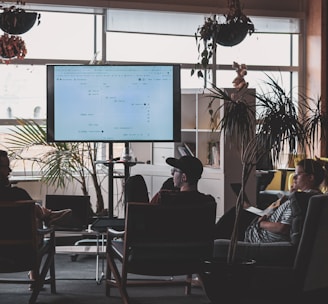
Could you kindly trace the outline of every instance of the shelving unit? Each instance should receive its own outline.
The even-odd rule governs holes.
[[[147,184],[151,197],[158,191],[163,181],[170,176],[170,169],[165,162],[166,157],[182,157],[177,147],[185,143],[193,143],[195,147],[195,156],[201,160],[204,166],[204,171],[201,179],[199,183],[199,191],[210,194],[216,199],[218,205],[217,210],[217,218],[223,215],[222,214],[235,205],[236,200],[236,196],[231,188],[230,183],[241,183],[241,158],[239,150],[229,143],[225,143],[218,131],[211,131],[210,116],[208,109],[208,105],[211,99],[209,98],[210,91],[202,89],[183,89],[181,93],[181,143],[153,143],[152,148],[151,165],[139,165],[132,168],[132,174],[142,174],[147,180]],[[214,166],[209,163],[209,142],[219,142],[218,148],[219,158],[219,162]],[[248,184],[247,193],[250,200],[256,200],[255,174],[254,170],[254,177],[250,177]],[[213,107],[217,108],[222,100],[215,99]],[[249,102],[255,104],[255,98]],[[222,115],[223,109],[220,110]]]
[[[208,145],[210,141],[219,141],[219,136],[218,132],[212,132],[210,124],[210,116],[208,110],[208,104],[210,100],[208,96],[208,91],[204,92],[204,89],[183,89],[181,96],[181,143],[153,143],[153,165],[160,165],[165,164],[166,157],[180,157],[181,155],[179,152],[178,147],[184,143],[192,143],[195,147],[195,156],[201,160],[204,166],[209,165],[208,158]],[[216,100],[217,105],[220,101]]]
[[[186,142],[186,143],[190,142],[195,144],[196,157],[198,157],[202,162],[204,166],[209,165],[208,148],[209,143],[214,141],[215,142],[219,141],[219,133],[211,130],[210,119],[210,115],[208,109],[208,105],[210,101],[209,92],[208,90],[200,89],[184,89],[181,96],[182,102],[181,108],[182,116],[181,114],[182,132],[182,143]],[[218,105],[220,101],[216,99],[215,104]],[[176,152],[175,156],[180,156]]]

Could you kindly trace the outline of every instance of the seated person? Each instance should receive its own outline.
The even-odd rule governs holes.
[[[17,187],[12,187],[9,181],[9,176],[12,171],[10,167],[10,162],[7,151],[0,150],[0,201],[11,201],[28,200],[32,200],[31,196],[24,189]],[[58,211],[53,211],[37,204],[36,205],[36,219],[38,227],[42,227],[44,222],[47,227],[51,225],[65,217],[71,215],[72,211],[71,209],[66,209]],[[29,275],[32,280],[34,275],[31,271]]]
[[[246,215],[248,218],[246,219],[247,225],[242,225],[244,229],[239,236],[243,236],[242,240],[246,243],[251,243],[256,244],[278,242],[289,242],[290,244],[297,245],[301,234],[302,224],[304,220],[309,199],[312,195],[321,194],[320,186],[323,181],[325,176],[325,172],[320,164],[316,161],[312,159],[303,159],[297,165],[295,169],[295,175],[294,179],[293,190],[298,190],[291,193],[289,197],[280,204],[277,204],[277,207],[271,215],[260,217],[253,215],[254,219],[250,220],[251,216],[247,215],[246,211],[242,209],[241,222],[245,220],[242,218]],[[231,234],[233,224],[227,222],[235,219],[231,216],[226,219],[224,214],[216,225],[216,239],[222,239]],[[215,257],[226,255],[227,251],[227,247],[225,242],[216,242],[214,253]],[[251,258],[256,258],[251,256],[251,250],[246,254]],[[230,231],[221,231],[230,227]],[[247,244],[242,245],[247,248]]]
[[[215,203],[215,199],[211,195],[207,195],[198,191],[198,182],[201,177],[203,170],[203,166],[201,162],[198,158],[190,156],[184,156],[179,159],[173,158],[167,158],[166,163],[173,167],[172,171],[173,181],[173,185],[174,187],[172,191],[172,183],[169,187],[169,182],[153,197],[150,203],[154,204],[158,204],[169,201],[171,203],[199,203],[211,201],[211,202]]]
[[[27,192],[27,191],[19,187],[12,187],[9,181],[9,176],[12,171],[10,167],[10,161],[8,155],[6,151],[0,150],[0,201],[7,201],[28,200],[32,200],[31,196]],[[36,203],[37,208],[36,210],[38,222],[38,226],[41,227],[42,225],[42,221],[48,226],[53,224],[58,221],[64,217],[71,215],[72,211],[71,209],[66,209],[58,211],[53,211],[37,204]]]
[[[127,180],[125,184],[125,198],[126,202],[149,202],[149,198],[148,193],[147,186],[144,179],[142,175],[137,174],[137,175],[130,176]]]

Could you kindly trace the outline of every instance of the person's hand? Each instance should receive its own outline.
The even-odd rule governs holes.
[[[268,220],[266,219],[268,218],[267,215],[262,215],[264,216],[259,217],[257,221],[259,223],[262,221]]]
[[[243,207],[245,209],[251,206],[251,204],[249,202],[245,201],[244,200]]]

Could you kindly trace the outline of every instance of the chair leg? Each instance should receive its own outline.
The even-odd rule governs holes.
[[[193,274],[188,274],[186,277],[185,295],[190,295],[191,293],[192,276],[192,275]]]
[[[51,240],[49,245],[51,249],[49,250],[48,255],[49,260],[48,261],[49,266],[46,267],[49,269],[50,279],[50,283],[51,293],[54,294],[56,293],[56,284],[55,265],[55,236],[54,231],[51,236]]]
[[[53,275],[54,273],[54,254],[55,253],[52,252],[48,253],[44,262],[42,266],[41,272],[39,273],[37,278],[33,284],[33,291],[31,296],[29,300],[29,304],[33,304],[35,303],[40,292],[44,284],[46,276],[50,269],[52,273],[51,267],[53,267]],[[51,292],[56,289],[55,284],[55,277],[51,277]],[[41,268],[41,265],[42,261],[41,261],[40,266]]]
[[[49,273],[50,271],[50,283],[51,293],[54,294],[56,293],[56,284],[55,267],[55,262],[53,257],[53,260],[50,266]]]
[[[117,288],[118,288],[124,304],[129,304],[129,299],[126,288],[126,283],[122,282],[122,278],[120,274],[114,259],[113,255],[110,254],[112,253],[107,253],[107,262],[110,269],[113,274],[115,280],[115,284]]]
[[[109,264],[107,261],[106,266],[106,281],[105,279],[106,284],[105,289],[106,287],[106,296],[109,297],[110,295],[111,288],[111,284],[107,283],[112,279],[111,277],[112,275],[111,270],[109,266]]]

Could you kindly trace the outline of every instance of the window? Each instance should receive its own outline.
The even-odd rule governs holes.
[[[41,12],[41,21],[39,26],[35,26],[28,32],[22,36],[23,40],[25,41],[28,52],[26,58],[37,59],[43,59],[78,60],[85,60],[90,61],[94,55],[94,16],[90,14],[82,14],[55,12]]]
[[[41,12],[41,23],[22,36],[28,51],[25,60],[12,63],[0,65],[0,139],[3,146],[5,136],[8,132],[8,125],[15,123],[15,117],[46,120],[46,64],[53,63],[80,63],[87,64],[94,59],[96,53],[96,60],[102,59],[108,62],[173,63],[180,63],[182,67],[181,74],[181,88],[200,88],[204,87],[203,80],[191,75],[191,71],[198,59],[198,55],[194,35],[197,28],[204,21],[204,15],[189,13],[173,13],[127,10],[107,10],[108,22],[101,22],[106,15],[102,16],[100,12],[85,11],[59,12],[50,11],[51,6],[43,7],[50,10]],[[302,50],[299,44],[300,24],[298,19],[286,18],[271,18],[251,17],[257,32],[247,37],[240,45],[231,48],[219,46],[217,52],[217,85],[223,87],[230,87],[236,74],[232,67],[233,60],[248,65],[248,74],[246,78],[251,88],[258,88],[262,87],[266,78],[265,73],[278,78],[282,78],[287,90],[301,86],[298,82],[303,77],[299,77],[299,60]],[[119,144],[114,146],[115,157],[119,157],[124,146]],[[106,29],[101,28],[103,24],[107,26],[107,31],[103,42],[103,33]],[[17,165],[15,171],[23,171],[23,165]],[[108,149],[104,148],[103,157],[108,158],[106,154]],[[154,24],[149,32],[149,21]]]
[[[31,119],[46,119],[46,70],[45,65],[25,65],[7,64],[9,65],[2,64],[0,67],[0,119],[28,118]]]

